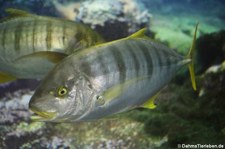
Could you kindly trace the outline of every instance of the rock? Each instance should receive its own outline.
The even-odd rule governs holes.
[[[204,72],[207,69],[211,66],[214,65],[218,65],[222,63],[225,59],[225,30],[221,30],[221,31],[208,34],[204,35],[199,38],[198,39],[196,43],[196,48],[197,50],[196,55],[197,59],[196,63],[198,64],[197,68],[197,72],[200,73]]]
[[[112,40],[117,39],[128,36],[129,35],[143,27],[148,27],[150,22],[151,14],[144,8],[141,9],[139,4],[135,1],[134,0],[130,1],[126,0],[103,0],[105,1],[100,0],[96,0],[94,1],[90,0],[81,3],[80,6],[77,10],[77,15],[75,20],[89,25],[93,28],[97,30],[105,39],[106,40]]]
[[[20,90],[11,95],[8,98],[7,96],[1,99],[0,102],[0,124],[6,125],[7,124],[13,124],[22,120],[24,121],[28,121],[30,116],[30,114],[28,110],[28,103],[30,99],[33,92],[31,92],[27,91],[27,94],[22,95],[24,94],[22,93],[25,92]]]
[[[202,76],[202,87],[199,94],[201,96],[210,96],[212,94],[224,94],[225,96],[224,90],[225,92],[225,60],[222,64],[218,65],[216,65],[209,67],[206,71]]]
[[[125,37],[144,27],[149,27],[151,15],[148,11],[139,1],[133,0],[91,0],[83,1],[79,0],[73,1],[69,0],[65,1],[57,0],[56,1],[46,0],[47,1],[41,0],[33,1],[17,0],[19,1],[7,2],[0,2],[1,6],[2,6],[0,18],[6,16],[5,9],[11,7],[24,10],[33,13],[40,15],[55,16],[61,16],[65,17],[74,21],[78,21],[88,25],[99,32],[104,37],[106,41],[109,41],[120,38]]]
[[[25,79],[21,79],[19,80],[18,80],[11,82],[3,84],[0,84],[0,88],[1,92],[0,93],[0,98],[4,98],[4,97],[12,95],[11,93],[13,93],[13,97],[11,98],[15,97],[15,94],[19,93],[21,95],[24,91],[26,94],[27,90],[34,90],[38,85],[40,81],[34,80]],[[16,92],[17,91],[19,92]]]

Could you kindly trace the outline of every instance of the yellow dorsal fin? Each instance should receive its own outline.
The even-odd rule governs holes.
[[[195,45],[197,32],[199,23],[197,23],[195,29],[194,35],[191,48],[190,49],[187,56],[187,59],[191,59],[191,61],[188,66],[189,68],[190,75],[193,89],[196,90],[197,90],[195,78],[194,69],[193,56],[195,49]]]
[[[138,31],[127,37],[120,39],[115,40],[108,42],[99,43],[94,45],[93,47],[98,47],[103,46],[109,45],[113,43],[115,43],[119,41],[126,40],[132,38],[140,38],[151,39],[151,38],[145,35],[145,34],[147,30],[147,28],[142,28],[144,29],[141,29]],[[89,51],[91,50],[84,50],[88,52]],[[92,48],[92,47],[88,47],[90,48],[86,48],[88,49]]]
[[[147,37],[145,34],[147,30],[147,28],[142,28],[144,29],[141,29],[138,31],[127,37],[128,38],[143,38]]]
[[[141,107],[145,108],[152,109],[156,108],[155,100],[158,96],[160,92],[157,93],[143,104]]]
[[[31,15],[31,14],[25,11],[17,9],[11,8],[9,8],[5,10],[7,13],[14,17],[19,16],[26,16]]]

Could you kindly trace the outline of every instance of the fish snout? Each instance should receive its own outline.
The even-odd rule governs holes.
[[[37,117],[41,117],[38,119],[45,120],[46,120],[54,118],[56,116],[56,112],[52,110],[50,112],[50,108],[48,108],[48,104],[45,102],[43,102],[47,100],[45,100],[40,98],[40,99],[31,98],[31,99],[29,103],[29,109],[37,115],[39,116]]]
[[[37,115],[39,120],[48,120],[54,118],[56,116],[56,112],[43,111],[35,106],[31,104],[30,103],[29,108],[33,113],[34,111],[34,115]]]

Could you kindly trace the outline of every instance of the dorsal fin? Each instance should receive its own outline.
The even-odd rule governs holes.
[[[31,15],[31,14],[25,11],[17,9],[11,8],[9,8],[4,11],[7,12],[10,16],[15,17],[26,16]]]
[[[141,38],[150,39],[151,41],[151,38],[145,35],[145,34],[147,30],[147,28],[143,28],[127,37],[120,39],[114,40],[109,42],[105,42],[93,45],[95,46],[93,47],[97,47],[105,45],[103,46],[108,45],[109,45],[113,43],[115,43],[119,41],[130,39],[135,38]]]
[[[142,28],[144,29],[141,29],[138,31],[127,37],[130,38],[143,38],[147,37],[145,34],[147,30],[147,28]]]
[[[4,11],[6,12],[10,15],[8,16],[7,16],[0,20],[0,23],[14,19],[20,17],[32,16],[34,14],[31,14],[25,11],[17,9],[11,8],[9,8]]]

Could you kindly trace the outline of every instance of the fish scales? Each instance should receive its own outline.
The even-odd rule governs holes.
[[[151,51],[152,55],[153,58],[156,64],[154,65],[156,66],[154,70],[154,79],[152,79],[152,83],[153,83],[155,87],[160,86],[163,84],[160,82],[168,82],[170,79],[175,73],[174,69],[179,69],[179,67],[177,67],[177,63],[183,59],[185,58],[181,56],[177,54],[176,54],[171,50],[168,48],[163,46],[157,47],[156,47],[154,42],[151,42],[152,48],[153,50]],[[159,49],[161,50],[158,50]]]
[[[82,61],[82,67],[87,74],[94,78],[97,77],[106,76],[112,73],[113,73],[115,78],[112,79],[114,80],[119,80],[115,83],[122,83],[126,80],[133,78],[133,77],[150,76],[152,75],[153,60],[152,56],[151,56],[153,52],[150,53],[150,51],[142,42],[141,44],[135,41],[130,41],[127,43],[118,43],[117,45],[113,45],[108,47],[103,51],[98,52],[94,53]],[[111,78],[107,78],[107,80],[109,79]],[[130,50],[125,50],[128,49]]]
[[[19,42],[22,48],[21,47],[20,53],[19,55],[21,56],[27,53],[29,53],[29,54],[33,52],[33,45],[32,43],[34,42],[32,37],[33,33],[32,33],[34,25],[34,22],[32,21],[27,21],[23,23],[27,25],[23,25],[21,33],[22,34],[21,38],[22,37],[20,42]],[[23,48],[23,52],[22,50]]]
[[[126,68],[129,63],[125,63],[125,59],[124,58],[126,55],[126,53],[124,54],[125,51],[121,52],[119,46],[109,46],[106,50],[93,53],[88,57],[83,58],[81,64],[81,68],[82,68],[86,75],[90,76],[93,78],[97,78],[106,84],[106,86],[110,86],[113,84],[121,83],[125,81],[126,79],[127,74]],[[103,78],[104,80],[104,81],[102,80]]]
[[[89,60],[89,64],[94,66],[88,66],[93,69],[90,74],[86,75],[96,79],[92,82],[101,82],[102,84],[97,86],[102,86],[99,92],[104,92],[111,87],[115,86],[117,84],[123,83],[127,80],[131,80],[137,78],[138,81],[134,85],[127,88],[127,86],[122,86],[121,91],[125,93],[120,98],[113,100],[109,107],[105,107],[106,111],[104,109],[100,108],[91,114],[81,118],[83,120],[87,119],[91,119],[97,115],[101,117],[108,114],[117,112],[128,109],[135,105],[139,105],[144,102],[143,99],[146,100],[146,98],[153,95],[160,89],[161,85],[166,83],[170,80],[174,73],[170,74],[167,73],[175,72],[180,67],[177,67],[177,62],[183,59],[183,57],[175,55],[172,52],[172,57],[167,58],[171,53],[164,50],[156,50],[154,46],[143,40],[138,42],[138,39],[132,39],[134,40],[125,41],[109,46],[102,51],[97,53],[102,55],[101,56],[97,56],[90,61]],[[101,69],[105,69],[102,64],[104,64],[107,69],[98,74],[93,71],[101,71]],[[98,58],[101,57],[106,57],[106,55],[113,55],[107,58]],[[97,63],[102,63],[97,68],[93,67],[99,64]],[[132,54],[136,51],[135,58]],[[134,98],[138,100],[126,100]],[[104,59],[104,61],[99,61],[99,59]],[[138,67],[140,69],[134,69]],[[118,104],[119,101],[122,104]],[[113,60],[108,60],[113,58]]]
[[[10,50],[13,49],[14,49],[15,45],[14,47],[14,42],[11,42],[15,40],[15,36],[14,32],[16,24],[10,24],[4,27],[5,32],[4,33],[4,37],[1,38],[4,38],[4,46],[3,44],[4,50],[4,54],[6,55],[0,55],[3,56],[6,60],[8,62],[10,61],[8,57],[7,56],[7,55],[15,53],[15,51]],[[8,29],[11,27],[13,27],[13,30]]]
[[[119,78],[119,73],[118,68],[115,57],[110,51],[103,51],[105,52],[100,51],[102,52],[97,52],[92,54],[88,57],[84,57],[83,60],[82,58],[80,63],[83,72],[88,76],[92,77],[93,78],[98,78],[98,81],[102,82],[104,86],[108,86],[109,82],[112,83],[114,80],[115,82],[113,83],[120,83],[114,78]],[[112,73],[113,72],[115,73]]]
[[[18,51],[15,58],[17,58],[21,56],[26,54],[30,54],[34,52],[40,51],[40,47],[44,49],[44,47],[40,45],[43,43],[39,43],[37,42],[43,31],[43,26],[41,26],[41,28],[36,27],[39,25],[40,25],[41,22],[38,23],[38,19],[36,22],[36,19],[32,20],[31,20],[27,19],[29,20],[23,21],[18,22],[18,27],[22,27],[17,29],[19,30],[20,28],[20,34],[17,36],[20,36],[20,38],[17,42],[17,40],[14,41],[14,44],[19,46],[20,48],[19,50],[15,48],[16,49],[11,49],[12,51],[14,50]],[[7,54],[11,56],[11,60],[13,56],[12,53],[11,54]],[[16,35],[16,32],[12,32],[15,33]]]
[[[22,55],[28,51],[29,51],[30,46],[29,46],[32,41],[28,39],[31,35],[30,29],[32,26],[32,22],[24,22],[26,21],[21,22],[17,20],[14,20],[13,23],[8,23],[8,22],[0,24],[0,27],[3,32],[0,36],[2,40],[1,47],[0,45],[1,56],[0,56],[3,61],[8,62],[12,62],[16,58]],[[32,52],[27,52],[30,53]]]
[[[16,58],[22,55],[28,51],[31,51],[28,53],[30,53],[34,50],[30,50],[31,48],[33,49],[33,45],[34,41],[33,40],[39,36],[41,34],[37,34],[43,26],[40,27],[40,29],[36,29],[37,33],[32,34],[32,29],[36,28],[35,25],[30,22],[29,20],[23,21],[19,21],[15,20],[14,23],[9,23],[1,24],[1,29],[3,25],[4,27],[5,33],[2,34],[2,38],[5,39],[3,44],[2,45],[1,49],[8,52],[5,52],[4,57],[11,59],[12,59],[12,57]],[[33,37],[32,41],[33,42],[30,42],[30,38]],[[10,43],[14,42],[13,43],[13,44]],[[9,56],[10,54],[10,58]],[[2,55],[3,57],[3,54]]]

